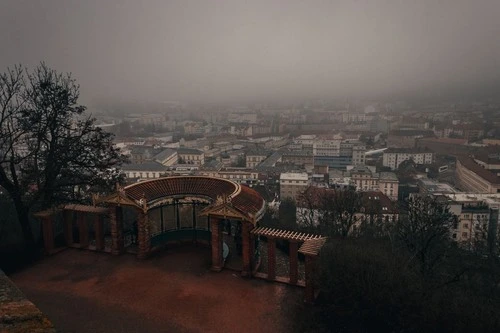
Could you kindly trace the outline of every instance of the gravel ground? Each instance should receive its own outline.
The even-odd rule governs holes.
[[[108,254],[74,249],[69,249],[41,261],[31,267],[10,276],[14,282],[49,318],[59,332],[123,332],[292,332],[289,315],[302,301],[303,290],[278,283],[271,283],[256,279],[244,279],[230,270],[214,273],[209,271],[210,253],[208,249],[188,246],[165,251],[145,261],[138,260],[132,255],[113,256]]]

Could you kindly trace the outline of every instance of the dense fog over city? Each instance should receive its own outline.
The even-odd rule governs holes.
[[[494,96],[498,90],[500,49],[499,0],[394,1],[102,1],[98,0],[80,1],[57,0],[37,1],[3,0],[0,6],[0,65],[2,69],[19,63],[31,67],[42,61],[59,70],[71,72],[81,85],[82,99],[89,104],[98,101],[152,101],[175,100],[186,102],[230,102],[264,100],[283,100],[300,98],[389,97],[450,94]]]

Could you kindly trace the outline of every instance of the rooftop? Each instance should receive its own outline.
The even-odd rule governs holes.
[[[201,151],[196,149],[188,148],[178,148],[177,150],[178,154],[183,154],[188,155],[186,154],[195,155],[200,155],[205,154]]]
[[[162,161],[165,159],[173,155],[177,154],[176,150],[167,148],[167,149],[162,150],[162,151],[153,157],[155,158],[153,159]]]
[[[280,180],[298,180],[307,181],[308,179],[308,174],[304,172],[305,173],[294,173],[290,172],[288,173],[281,173],[280,178]]]
[[[413,154],[418,153],[433,153],[433,151],[429,149],[425,148],[389,148],[384,151],[384,155],[386,153],[411,153]]]
[[[212,177],[194,176],[179,176],[177,177],[168,177],[145,181],[124,187],[125,194],[134,200],[138,201],[145,197],[147,203],[151,203],[159,199],[181,195],[190,195],[208,198],[215,202],[220,197],[230,197],[232,206],[250,217],[255,216],[262,212],[265,205],[263,198],[254,190],[226,179]]]
[[[127,171],[163,171],[167,170],[167,167],[155,161],[146,161],[148,162],[137,164],[132,163],[130,164],[125,164],[122,166],[122,170]]]
[[[458,160],[463,166],[477,175],[489,182],[493,184],[500,184],[500,177],[488,170],[483,168],[483,167],[476,163],[472,158],[468,157],[459,157]]]

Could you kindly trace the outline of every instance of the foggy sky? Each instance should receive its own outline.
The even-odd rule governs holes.
[[[103,100],[120,100],[204,102],[222,102],[243,100],[391,95],[437,91],[480,91],[484,88],[495,92],[500,82],[500,0],[401,0],[292,1],[186,0],[175,1],[99,0],[0,0],[0,71],[19,63],[32,67],[41,61],[60,71],[71,72],[81,85],[82,99],[88,102]]]

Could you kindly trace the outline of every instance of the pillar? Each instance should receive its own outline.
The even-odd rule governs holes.
[[[112,206],[110,209],[110,218],[111,228],[112,246],[111,253],[114,255],[118,255],[123,253],[124,251],[123,224],[123,216],[122,207],[118,206]]]
[[[314,267],[314,261],[315,257],[306,255],[305,260],[305,290],[304,301],[307,303],[313,303],[314,301]]]
[[[54,247],[54,242],[53,225],[52,216],[46,216],[42,218],[42,230],[44,241],[44,246],[46,253],[50,253],[53,251]]]
[[[138,253],[137,257],[140,259],[146,258],[149,254],[151,246],[150,239],[150,230],[149,226],[148,213],[141,210],[138,214],[137,228],[138,232],[137,238],[138,244]]]
[[[297,284],[298,278],[298,243],[296,242],[291,241],[289,244],[289,264],[290,278],[289,282],[292,284]]]
[[[74,242],[73,233],[73,211],[68,210],[64,210],[63,213],[63,224],[64,232],[65,242],[67,246],[72,246]]]
[[[209,216],[209,221],[211,232],[211,247],[212,263],[211,270],[217,272],[222,270],[223,250],[223,237],[221,228],[220,223],[220,219],[213,217]]]
[[[252,274],[256,266],[255,257],[255,235],[254,235],[250,233],[250,255],[250,266],[251,272]],[[253,230],[253,225],[252,228]]]
[[[252,274],[252,267],[251,260],[252,262],[253,245],[251,241],[251,237],[250,232],[253,227],[251,223],[246,221],[242,221],[242,249],[243,269],[240,275],[250,277]]]
[[[80,248],[88,248],[89,244],[89,237],[88,224],[86,220],[86,214],[83,212],[77,212],[77,217],[79,232],[79,238]]]
[[[267,242],[268,248],[268,280],[275,280],[276,274],[275,275],[276,257],[276,240],[273,238],[268,238]]]
[[[103,220],[103,216],[100,214],[94,214],[94,220],[95,226],[94,224],[95,234],[96,250],[98,251],[102,251],[105,249],[105,245]]]

